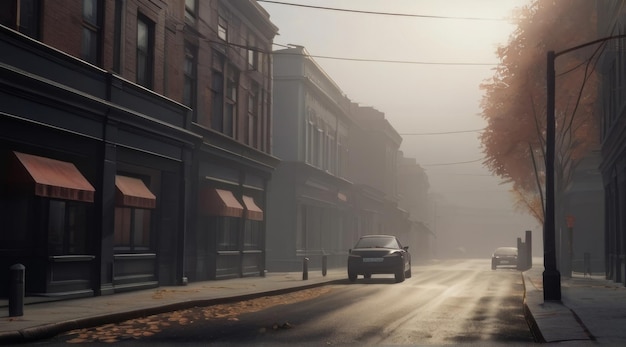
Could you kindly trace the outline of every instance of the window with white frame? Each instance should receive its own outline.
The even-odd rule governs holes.
[[[228,41],[228,23],[224,17],[220,16],[218,18],[218,36],[221,40]]]
[[[257,42],[256,38],[253,34],[249,34],[248,36],[247,45],[247,58],[248,68],[251,70],[258,70],[258,65],[259,61],[258,56],[259,55],[257,46]]]
[[[196,23],[197,12],[197,8],[198,4],[197,0],[185,0],[185,19],[194,24]]]

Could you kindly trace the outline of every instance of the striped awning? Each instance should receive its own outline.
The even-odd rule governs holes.
[[[141,179],[120,175],[116,175],[115,181],[116,189],[116,205],[119,206],[132,207],[148,209],[152,209],[156,208],[156,197],[149,189]]]
[[[38,196],[52,198],[78,201],[89,202],[94,202],[95,189],[76,167],[73,163],[48,158],[34,155],[17,152],[13,152],[18,164],[14,169],[9,177],[12,182],[19,184],[32,185],[33,193]]]
[[[250,220],[254,220],[261,221],[263,220],[264,216],[263,210],[257,205],[252,197],[244,195],[243,197],[243,201],[246,208],[246,218]]]
[[[200,213],[207,215],[230,217],[236,217],[240,218],[243,217],[244,208],[235,197],[231,191],[223,189],[218,189],[209,187],[205,187],[199,194],[199,205]]]

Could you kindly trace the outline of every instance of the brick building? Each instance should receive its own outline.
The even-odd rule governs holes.
[[[62,297],[98,295],[196,280],[263,274],[266,188],[278,160],[270,154],[271,124],[271,57],[268,53],[277,30],[266,12],[253,1],[69,0],[11,0],[0,3],[0,167],[0,222],[0,267],[6,269],[17,262],[26,265],[26,291],[31,294]],[[5,295],[8,272],[0,272],[0,295]]]

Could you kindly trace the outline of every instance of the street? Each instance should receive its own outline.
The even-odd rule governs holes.
[[[533,343],[533,339],[523,315],[523,286],[520,273],[514,269],[500,268],[492,272],[488,259],[475,260],[449,260],[433,265],[413,266],[413,276],[402,283],[395,283],[393,276],[379,275],[366,280],[361,277],[353,284],[346,282],[274,297],[266,297],[239,303],[178,311],[110,325],[70,332],[32,345],[53,346],[71,343],[114,342],[129,345],[162,344],[170,345],[189,344],[208,345],[250,344],[275,345],[281,344],[314,345],[345,345],[349,344],[370,345],[475,344],[488,345]]]

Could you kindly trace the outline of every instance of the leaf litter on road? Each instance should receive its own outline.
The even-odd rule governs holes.
[[[173,324],[184,326],[195,322],[216,319],[225,319],[233,321],[237,321],[240,314],[260,311],[274,306],[291,304],[315,298],[328,293],[331,289],[327,287],[319,287],[281,295],[269,296],[228,304],[222,304],[205,307],[197,307],[189,309],[175,311],[128,320],[120,323],[108,324],[92,328],[79,329],[66,332],[65,336],[71,337],[66,343],[87,343],[96,342],[113,343],[130,339],[138,339],[155,335]],[[274,323],[272,330],[289,329],[294,326],[286,322],[282,324]],[[157,292],[156,298],[162,297],[167,292]]]

